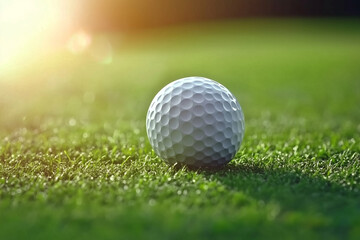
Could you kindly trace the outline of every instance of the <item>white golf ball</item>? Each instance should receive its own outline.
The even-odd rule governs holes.
[[[165,86],[154,98],[147,112],[146,126],[148,138],[157,155],[164,160],[171,164],[178,163],[199,167],[216,167],[227,163],[233,159],[241,144],[244,134],[244,116],[241,107],[236,99],[229,90],[222,85],[212,80],[201,77],[189,77],[177,80]]]

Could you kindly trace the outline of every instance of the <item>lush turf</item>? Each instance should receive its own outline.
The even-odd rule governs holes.
[[[112,64],[102,64],[94,60],[89,53],[73,56],[67,52],[41,61],[18,74],[12,73],[0,79],[0,239],[78,239],[137,239],[142,238],[165,239],[288,239],[293,238],[360,239],[360,22],[356,20],[288,20],[284,19],[234,22],[181,27],[175,29],[150,31],[131,35],[106,35],[113,46]],[[246,120],[246,131],[243,144],[235,159],[226,167],[217,171],[193,170],[169,166],[160,160],[152,151],[145,133],[145,115],[151,99],[164,84],[180,77],[199,75],[215,79],[230,89],[242,105]]]

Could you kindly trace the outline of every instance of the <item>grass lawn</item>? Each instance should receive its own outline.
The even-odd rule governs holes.
[[[17,73],[11,72],[0,78],[0,239],[226,239],[360,239],[360,20],[308,19],[275,19],[201,24],[129,34],[107,34],[94,37],[108,40],[112,47],[112,54],[107,56],[106,65],[92,56],[90,52],[76,55],[64,51],[37,61]],[[234,160],[219,171],[191,170],[167,165],[153,153],[144,129],[146,112],[153,97],[165,84],[182,77],[195,76],[209,77],[220,82],[233,92],[244,110],[246,125],[244,141]]]

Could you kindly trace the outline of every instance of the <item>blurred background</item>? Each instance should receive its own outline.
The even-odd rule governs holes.
[[[237,1],[231,0],[174,0],[170,1],[164,0],[151,1],[139,0],[106,0],[102,1],[90,0],[79,0],[75,1],[67,0],[51,0],[47,1],[35,0],[0,0],[0,63],[1,71],[5,71],[9,68],[15,68],[21,58],[29,61],[40,54],[49,52],[65,46],[73,53],[79,53],[92,44],[92,34],[115,32],[121,34],[147,29],[189,24],[200,22],[228,19],[281,18],[298,17],[358,17],[360,12],[358,1],[354,0],[337,1],[333,0],[317,0],[313,1],[307,0],[300,1],[296,0],[257,0],[253,1],[241,0]],[[102,43],[97,51],[98,55],[106,55],[107,43]]]
[[[36,116],[76,116],[84,120],[101,116],[105,119],[118,118],[122,115],[136,119],[136,112],[126,112],[125,108],[103,107],[113,102],[130,107],[137,102],[142,110],[139,118],[144,117],[148,103],[156,92],[166,83],[185,76],[199,75],[215,79],[232,88],[246,107],[247,116],[256,116],[263,113],[272,98],[274,108],[282,105],[281,111],[295,112],[308,111],[324,114],[331,111],[323,108],[323,101],[329,96],[324,87],[336,91],[339,83],[349,81],[337,95],[356,97],[359,53],[359,3],[354,0],[337,1],[333,0],[269,0],[240,1],[222,0],[155,0],[105,0],[101,1],[89,0],[0,0],[0,108],[1,120],[6,126],[24,124],[22,119],[32,119]],[[329,100],[331,107],[343,111],[343,104]],[[311,102],[312,108],[306,107]]]

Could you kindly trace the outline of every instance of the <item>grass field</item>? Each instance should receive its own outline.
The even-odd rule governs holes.
[[[113,46],[111,64],[102,64],[91,58],[89,54],[75,55],[65,52],[38,61],[17,73],[9,73],[0,79],[0,239],[199,239],[360,239],[360,20],[325,19],[321,20],[251,20],[193,25],[131,34],[113,34],[105,35]],[[219,171],[191,170],[167,165],[153,153],[145,132],[145,118],[147,109],[154,95],[167,83],[182,77],[195,75],[204,76],[219,81],[233,92],[242,106],[246,121],[245,137],[239,152],[231,163]]]

